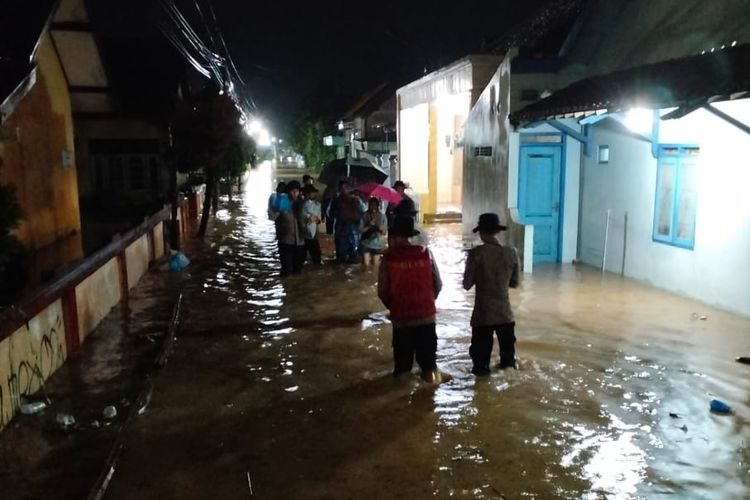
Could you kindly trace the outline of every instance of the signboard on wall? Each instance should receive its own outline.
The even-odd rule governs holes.
[[[62,165],[64,169],[69,169],[74,167],[74,156],[72,152],[67,150],[63,150],[62,153]]]

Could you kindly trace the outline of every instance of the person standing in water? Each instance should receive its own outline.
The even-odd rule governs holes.
[[[408,240],[419,232],[414,229],[414,218],[407,216],[396,216],[388,234],[389,248],[384,254],[382,263],[379,270],[377,290],[379,298],[389,310],[393,329],[393,338],[394,376],[410,372],[415,358],[422,371],[422,377],[425,381],[438,383],[442,381],[442,373],[437,369],[436,360],[437,345],[436,324],[436,308],[435,301],[442,287],[439,271],[432,255],[426,247],[411,244]]]
[[[498,215],[493,213],[480,214],[478,224],[472,232],[478,232],[483,244],[473,248],[468,252],[462,286],[467,290],[476,285],[475,303],[471,319],[472,335],[470,353],[473,363],[472,373],[479,376],[490,374],[490,362],[493,345],[493,335],[497,334],[500,351],[500,368],[515,368],[515,324],[509,297],[509,288],[516,288],[519,283],[519,262],[516,248],[501,245],[497,238],[498,232],[506,230],[506,226],[500,224]]]

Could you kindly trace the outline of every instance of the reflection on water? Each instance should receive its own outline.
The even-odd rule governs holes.
[[[385,309],[376,297],[376,273],[358,266],[309,268],[300,276],[279,280],[273,224],[266,218],[266,201],[276,182],[267,163],[251,174],[242,201],[223,207],[212,228],[212,250],[190,267],[196,278],[186,306],[188,331],[180,343],[187,352],[191,335],[198,338],[193,349],[221,361],[220,377],[209,384],[205,397],[226,399],[249,416],[236,421],[216,421],[211,432],[245,452],[259,490],[271,498],[392,498],[394,490],[405,498],[660,498],[743,498],[749,495],[747,396],[750,385],[747,368],[731,360],[746,349],[750,322],[616,277],[579,267],[538,266],[510,296],[517,315],[519,370],[495,371],[485,379],[473,378],[468,351],[473,294],[460,287],[466,248],[456,225],[428,226],[432,250],[440,266],[445,287],[438,300],[439,365],[453,379],[435,388],[414,380],[391,380],[391,329]],[[726,418],[708,413],[708,402],[716,396],[735,407],[735,415]],[[710,321],[693,321],[696,309],[709,316]],[[206,329],[218,340],[202,340]],[[323,249],[331,252],[330,240],[323,238]],[[243,478],[247,469],[232,472]]]

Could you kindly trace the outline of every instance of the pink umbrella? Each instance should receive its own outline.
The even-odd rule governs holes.
[[[402,196],[395,190],[386,186],[372,182],[368,183],[362,184],[354,188],[356,190],[368,196],[393,203],[398,203],[402,200]]]

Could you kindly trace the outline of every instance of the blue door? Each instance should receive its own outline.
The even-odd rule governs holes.
[[[541,146],[532,145],[521,147],[519,176],[519,210],[523,223],[534,226],[533,262],[559,262],[560,219],[561,195],[561,166],[562,148],[558,146]]]

